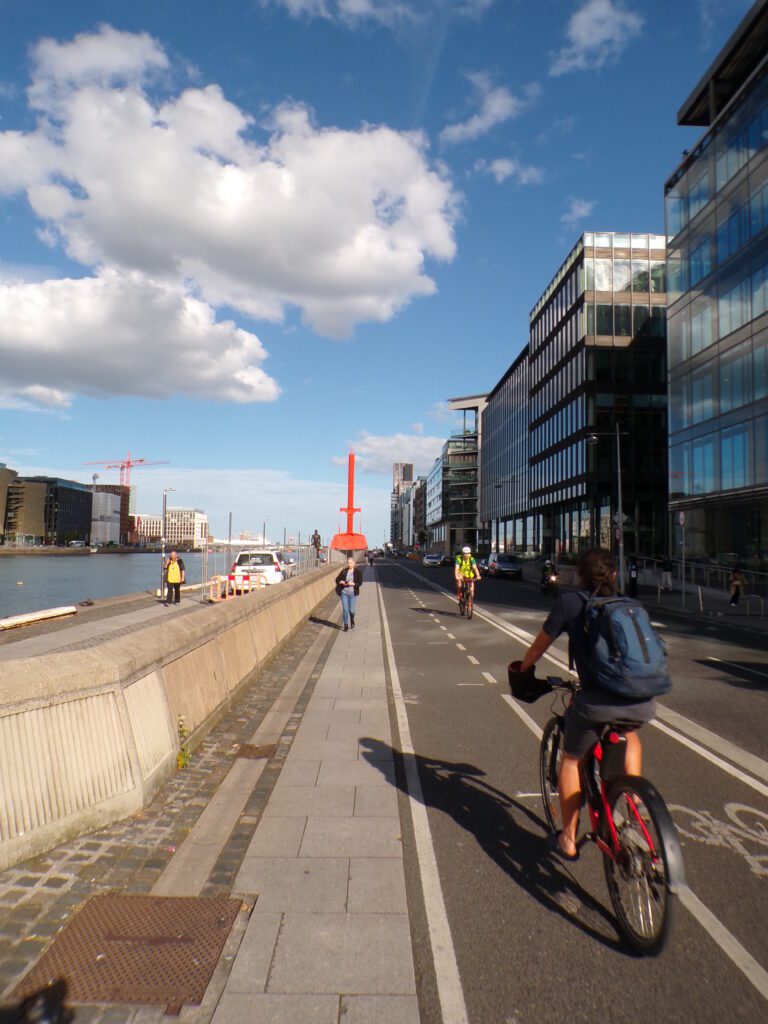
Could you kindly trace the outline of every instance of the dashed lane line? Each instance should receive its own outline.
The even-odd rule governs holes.
[[[768,763],[718,736],[660,704],[657,710],[657,719],[650,723],[655,728],[665,731],[668,735],[733,776],[732,766],[712,754],[700,744],[707,744],[746,770],[768,780]],[[483,619],[491,625],[528,646],[534,639],[533,634],[509,624],[490,613],[480,611],[475,605],[475,615]],[[543,657],[568,675],[571,670],[565,661],[548,652]],[[433,582],[419,577],[425,583],[455,603],[456,599],[451,593]],[[739,772],[739,777],[748,785],[762,793],[766,787]],[[676,731],[664,726],[663,721],[675,727]],[[688,736],[698,739],[700,743],[691,742]]]
[[[462,651],[466,651],[466,647],[462,644],[457,642],[456,645],[457,648]]]
[[[447,915],[425,801],[420,782],[415,752],[411,738],[406,707],[401,687],[381,588],[376,584],[386,657],[390,674],[410,809],[435,973],[435,978],[443,1024],[468,1024],[468,1018],[449,921]]]
[[[447,637],[452,640],[455,640],[455,635],[449,632],[447,632]]]
[[[471,664],[475,665],[479,665],[479,663],[480,663],[478,659],[471,655],[467,655],[467,659],[469,660]]]
[[[768,1000],[768,973],[736,938],[686,885],[677,892],[681,902],[724,953],[763,997]],[[541,740],[542,731],[536,723],[517,703],[510,695],[502,694],[502,698],[510,706],[538,740]]]
[[[483,685],[482,683],[468,682],[461,682],[456,684],[457,686],[468,687],[482,687]]]
[[[497,683],[497,681],[490,672],[483,671],[482,674],[488,683],[495,684]]]
[[[768,678],[768,673],[762,672],[743,664],[739,665],[710,655],[706,660],[712,662],[724,665],[741,671],[745,671],[763,678]]]

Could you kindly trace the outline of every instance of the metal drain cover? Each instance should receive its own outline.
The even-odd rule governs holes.
[[[184,1004],[200,1004],[230,930],[241,906],[240,901],[224,897],[208,898],[182,898],[106,894],[91,898],[66,926],[14,991],[14,997],[23,998],[63,977],[67,982],[69,999],[75,1003],[135,1003],[167,1006],[167,1013],[179,1013]]]
[[[277,750],[277,744],[272,744],[257,746],[250,744],[242,744],[239,748],[236,756],[240,758],[255,759],[259,759],[264,758],[268,759],[274,757]]]

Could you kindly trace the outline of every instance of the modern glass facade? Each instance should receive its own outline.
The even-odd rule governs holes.
[[[618,508],[616,426],[620,433],[625,543],[626,552],[656,554],[665,547],[666,427],[666,237],[661,235],[587,232],[577,242],[531,312],[529,345],[491,393],[484,419],[482,515],[490,523],[493,545],[562,556],[596,544],[613,545]],[[525,494],[520,494],[519,481],[525,479]]]
[[[762,4],[762,15],[753,8],[680,113],[679,123],[711,126],[665,186],[669,255],[669,505],[675,522],[684,510],[688,556],[738,557],[753,564],[768,558],[768,57],[768,4]],[[680,551],[681,531],[676,526],[675,548]]]
[[[426,508],[427,543],[430,551],[441,551],[449,555],[466,543],[476,549],[478,541],[478,491],[480,467],[481,429],[480,417],[485,406],[486,395],[447,400],[449,407],[462,415],[462,429],[448,438],[427,479]]]

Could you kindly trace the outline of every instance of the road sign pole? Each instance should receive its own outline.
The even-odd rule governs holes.
[[[681,607],[685,611],[686,599],[686,555],[685,532],[685,513],[681,510],[678,519],[681,529],[682,558],[681,563],[681,573],[682,577],[681,584]]]

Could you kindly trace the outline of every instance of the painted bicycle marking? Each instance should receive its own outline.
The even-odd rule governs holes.
[[[729,848],[744,858],[752,872],[759,876],[768,876],[768,813],[743,804],[729,803],[723,807],[729,821],[721,821],[708,811],[698,811],[678,805],[669,806],[679,833],[690,840],[712,846]]]

